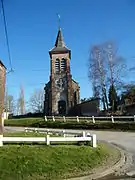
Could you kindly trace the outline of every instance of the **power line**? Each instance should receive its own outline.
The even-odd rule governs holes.
[[[24,84],[24,86],[32,86],[41,85],[45,85],[45,83],[27,83],[29,84]],[[20,87],[20,84],[16,85],[18,84],[6,84],[7,87]]]
[[[8,53],[9,62],[11,70],[7,73],[12,72],[13,72],[12,64],[11,57],[10,49],[8,36],[7,25],[5,13],[3,0],[1,0],[2,10],[3,17],[4,23],[5,34],[7,47]]]
[[[33,69],[27,69],[23,70],[26,72],[27,71],[39,72],[43,72],[42,71],[46,72],[50,71],[50,66],[49,68],[45,68]],[[82,66],[81,65],[76,67],[78,68],[76,69],[81,69],[82,71]],[[22,69],[15,69],[16,73],[17,71],[21,72]],[[71,72],[72,71],[74,72],[74,70],[72,70],[74,68],[71,67]]]
[[[41,82],[37,83],[31,83],[23,84],[26,86],[31,86],[44,85],[45,87],[46,82]],[[16,84],[8,84],[5,86],[10,87],[20,87],[19,83],[18,85]],[[77,78],[76,77],[72,79],[75,79],[86,80],[87,77],[83,76],[85,77],[81,77]],[[47,80],[47,82],[48,82],[48,81]],[[79,81],[79,83],[80,83],[80,82]]]
[[[22,71],[21,71],[22,69],[15,69],[15,72],[26,72],[26,71],[31,72],[29,71],[36,72],[47,72],[51,70],[49,69],[45,68],[47,69],[25,69]]]

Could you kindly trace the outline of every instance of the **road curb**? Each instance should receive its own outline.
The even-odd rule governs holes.
[[[72,178],[66,180],[94,180],[102,178],[106,176],[108,176],[112,174],[117,172],[122,169],[123,166],[125,165],[127,157],[126,157],[127,155],[125,151],[117,145],[113,144],[103,141],[101,142],[103,142],[114,148],[117,148],[115,149],[119,150],[120,154],[120,159],[111,167],[101,172],[101,171],[94,174],[92,174],[87,176]]]
[[[94,174],[94,177],[89,178],[93,180],[99,179],[104,177],[115,173],[119,171],[121,171],[122,167],[124,167],[124,166],[126,162],[127,157],[126,159],[126,157],[127,155],[124,150],[117,145],[115,144],[105,142],[108,144],[111,146],[112,146],[118,150],[119,150],[120,154],[120,159],[111,167],[105,170],[104,172],[96,174],[95,176]]]

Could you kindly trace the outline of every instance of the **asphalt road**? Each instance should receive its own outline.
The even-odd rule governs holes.
[[[90,132],[92,134],[96,134],[97,136],[97,140],[108,141],[106,142],[113,143],[120,146],[126,150],[131,156],[132,158],[128,165],[129,165],[127,169],[125,170],[131,175],[133,180],[134,178],[133,177],[135,174],[135,133],[127,132],[117,132],[101,131],[97,131],[89,130],[91,131],[86,130],[86,132]],[[13,132],[18,131],[24,131],[24,127],[5,127],[4,130],[7,131]],[[82,132],[82,130],[65,130],[68,132]],[[121,180],[125,179],[127,180],[127,178],[122,178]],[[110,180],[113,179],[113,177],[110,179],[109,177]],[[53,129],[54,131],[57,129]],[[122,171],[121,174],[123,173]],[[43,129],[42,127],[41,129]],[[120,178],[118,179],[120,180]],[[58,129],[57,130],[58,132]],[[60,130],[61,132],[61,129]]]

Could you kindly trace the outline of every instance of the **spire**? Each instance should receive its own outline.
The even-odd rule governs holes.
[[[62,33],[62,32],[61,28],[59,28],[56,40],[55,45],[49,52],[50,54],[53,53],[57,53],[70,52],[70,48],[69,50],[68,47],[66,47]]]
[[[56,53],[54,54],[59,53],[67,53],[67,51],[70,55],[71,53],[71,51],[72,50],[68,49],[68,47],[66,47],[62,33],[62,31],[60,25],[60,16],[61,15],[57,14],[58,18],[58,32],[57,37],[55,42],[55,46],[49,51],[50,57],[52,53]]]
[[[55,47],[65,47],[64,39],[62,34],[61,27],[58,32],[55,44]]]
[[[58,29],[60,29],[61,25],[60,27],[61,21],[60,13],[59,15],[57,12],[58,20]]]

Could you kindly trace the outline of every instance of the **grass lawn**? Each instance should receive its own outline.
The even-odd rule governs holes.
[[[99,144],[97,148],[93,148],[89,146],[66,145],[53,145],[49,146],[41,145],[4,145],[0,150],[0,180],[45,180],[43,179],[50,180],[58,180],[71,177],[85,175],[89,174],[93,168],[98,167],[109,160],[110,158],[113,160],[119,158],[119,153],[115,150],[104,144]]]
[[[24,127],[30,126],[30,127],[35,125],[35,126],[39,123],[44,122],[44,119],[42,118],[23,118],[21,119],[17,119],[5,120],[4,125],[11,126],[26,126]]]
[[[47,135],[43,133],[29,132],[14,132],[8,133],[10,132],[4,132],[3,136],[8,137],[44,137]]]

